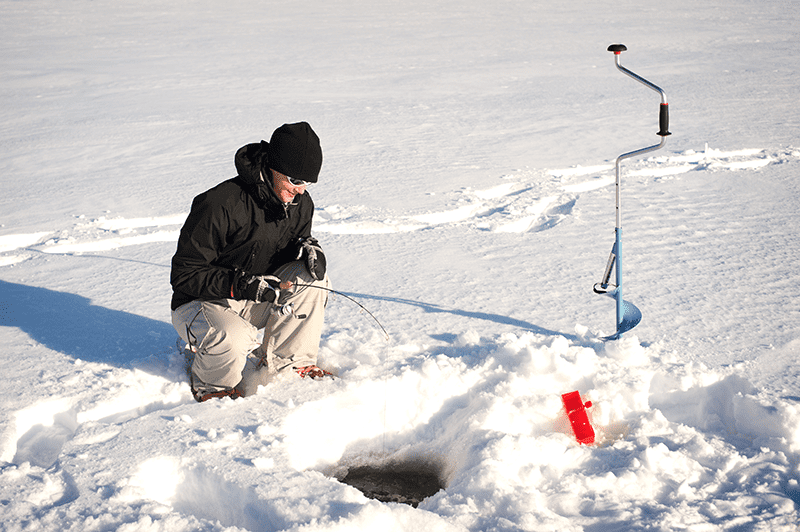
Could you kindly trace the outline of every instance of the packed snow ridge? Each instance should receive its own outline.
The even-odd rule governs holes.
[[[436,226],[466,226],[497,233],[519,233],[545,230],[558,224],[572,213],[581,194],[613,185],[615,181],[614,164],[539,171],[524,170],[500,177],[502,183],[484,190],[463,189],[452,193],[452,205],[440,211],[415,214],[392,215],[356,205],[346,207],[335,205],[317,207],[315,231],[321,233],[346,234],[376,234],[415,231]],[[188,214],[183,213],[162,217],[124,219],[103,217],[89,220],[80,215],[73,227],[59,231],[0,236],[0,266],[13,264],[31,257],[30,252],[57,254],[76,254],[106,251],[123,247],[151,243],[176,241],[179,229]],[[793,149],[776,151],[749,149],[725,151],[710,149],[707,145],[704,151],[690,150],[681,154],[652,157],[644,160],[624,163],[623,179],[652,180],[657,181],[698,170],[756,170],[771,164],[800,158],[800,153]]]

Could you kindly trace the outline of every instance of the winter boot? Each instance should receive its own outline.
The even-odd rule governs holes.
[[[327,377],[333,378],[333,374],[327,371],[322,369],[315,365],[308,365],[310,366],[298,367],[293,368],[298,374],[302,378],[310,377],[311,379],[318,380]]]

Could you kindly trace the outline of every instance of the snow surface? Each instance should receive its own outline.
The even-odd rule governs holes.
[[[800,200],[797,93],[800,76],[800,5],[777,1],[675,2],[387,1],[263,2],[2,0],[0,4],[2,122],[0,140],[0,332],[5,355],[0,360],[0,529],[105,531],[586,530],[798,530],[800,495]],[[389,342],[372,319],[344,297],[330,302],[319,363],[341,377],[333,381],[280,380],[245,399],[197,404],[191,399],[169,314],[169,268],[177,233],[195,195],[234,174],[233,153],[243,144],[267,138],[280,123],[308,120],[322,138],[325,160],[320,182],[310,189],[317,205],[315,232],[327,252],[334,286],[364,304],[390,332]],[[600,340],[613,331],[614,301],[594,294],[614,239],[614,160],[618,154],[656,142],[658,96],[617,71],[606,46],[625,42],[622,64],[664,88],[670,101],[673,134],[664,149],[623,163],[622,210],[625,295],[643,311],[643,322],[617,342]],[[418,507],[376,502],[337,480],[352,466],[397,463],[438,470],[447,487]],[[588,401],[599,443],[580,447],[569,434],[559,396],[575,389]]]

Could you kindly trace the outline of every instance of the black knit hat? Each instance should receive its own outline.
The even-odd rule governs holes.
[[[269,143],[268,152],[268,163],[269,167],[287,176],[304,181],[315,183],[317,182],[322,163],[322,153],[319,138],[308,123],[304,122],[285,124],[275,130]]]

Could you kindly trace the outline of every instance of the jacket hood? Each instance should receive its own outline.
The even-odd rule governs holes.
[[[263,167],[268,166],[268,143],[262,140],[261,143],[254,143],[245,145],[238,150],[235,155],[235,166],[239,177],[246,185],[254,185],[261,182],[261,171]],[[264,175],[265,179],[270,179],[270,175]]]
[[[235,155],[235,164],[238,174],[237,178],[247,192],[256,202],[264,210],[272,217],[279,219],[286,217],[286,212],[282,203],[273,190],[271,173],[268,169],[262,174],[262,169],[268,168],[268,143],[263,140],[259,143],[248,144],[238,149]]]

